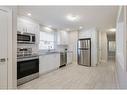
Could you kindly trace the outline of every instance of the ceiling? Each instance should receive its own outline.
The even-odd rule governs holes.
[[[78,26],[83,26],[83,28],[97,27],[98,29],[103,30],[110,28],[115,27],[116,23],[117,14],[118,8],[118,6],[19,6],[18,9],[18,15],[25,16],[27,16],[27,13],[31,13],[32,14],[31,18],[32,18],[42,25],[51,26],[58,29],[68,29],[66,28],[73,29],[77,29],[80,27]],[[74,22],[67,20],[66,16],[69,14],[72,14],[77,15],[81,18],[79,20]]]

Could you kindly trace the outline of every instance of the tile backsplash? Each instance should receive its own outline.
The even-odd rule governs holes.
[[[57,51],[65,51],[63,50],[68,49],[68,45],[57,45],[56,48]]]

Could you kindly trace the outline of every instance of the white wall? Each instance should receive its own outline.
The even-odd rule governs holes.
[[[9,36],[12,40],[10,42],[9,54],[11,57],[10,61],[9,59],[8,70],[8,89],[16,89],[17,87],[17,7],[15,6],[16,7],[9,6],[11,7],[6,7],[9,8],[11,11],[12,9],[12,22],[9,22],[12,24],[11,31],[12,29],[12,34],[10,31],[10,36]]]
[[[16,89],[17,87],[17,7],[13,7],[12,10],[13,8],[12,12],[13,18],[12,17],[13,27],[12,40],[12,50],[13,48],[12,53],[12,76],[10,80],[8,81],[12,80],[12,82],[10,82],[9,87],[11,89]]]
[[[116,64],[117,70],[116,68],[117,72],[119,85],[120,88],[127,88],[127,66],[126,59],[127,49],[126,51],[127,47],[127,42],[126,44],[127,39],[127,35],[126,31],[127,33],[126,29],[127,25],[126,18],[127,16],[126,11],[126,7],[120,7],[119,10],[117,22],[117,26],[116,37]]]
[[[70,33],[69,31],[68,40],[68,44],[69,42],[68,46],[68,50],[73,52],[73,62],[77,62],[77,45],[78,35],[78,31],[71,31]]]
[[[99,55],[100,53],[99,58],[99,62],[102,63],[107,63],[107,33],[102,31],[100,31],[99,34]]]
[[[90,28],[92,29],[84,30],[80,31],[79,34],[79,38],[91,38],[91,64],[92,66],[96,66],[98,62],[98,49],[99,45],[98,40],[98,30],[97,32],[96,28]]]

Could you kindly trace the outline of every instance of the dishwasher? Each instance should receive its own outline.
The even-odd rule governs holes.
[[[67,62],[67,52],[60,52],[60,67],[66,66]]]

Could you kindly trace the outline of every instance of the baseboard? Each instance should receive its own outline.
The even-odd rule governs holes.
[[[115,75],[116,81],[116,85],[119,90],[120,87],[118,77],[117,66],[116,62],[115,65]]]

